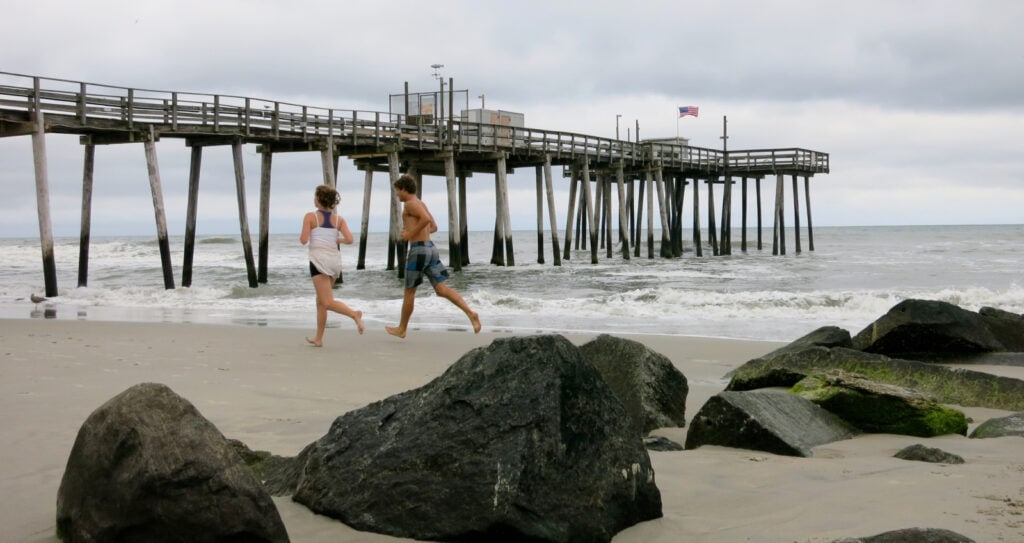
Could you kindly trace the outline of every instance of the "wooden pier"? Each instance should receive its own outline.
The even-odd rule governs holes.
[[[348,157],[365,176],[357,269],[364,269],[373,173],[385,171],[389,183],[405,172],[417,178],[442,175],[447,181],[449,265],[457,271],[467,264],[466,182],[475,173],[494,174],[496,215],[492,264],[515,265],[509,209],[507,174],[523,167],[536,170],[538,261],[544,263],[544,206],[546,202],[553,265],[570,257],[574,231],[576,247],[590,247],[591,261],[597,264],[600,246],[611,259],[613,246],[621,241],[621,258],[640,257],[646,208],[646,257],[655,258],[654,231],[661,230],[660,257],[671,258],[683,255],[682,224],[686,186],[691,186],[694,255],[702,256],[699,182],[705,183],[708,243],[714,255],[732,254],[732,198],[734,178],[741,179],[741,250],[746,252],[748,182],[755,182],[758,250],[762,249],[761,181],[774,175],[773,254],[786,254],[784,210],[785,176],[791,176],[796,253],[801,252],[798,178],[803,177],[809,250],[814,251],[809,178],[829,171],[829,154],[800,148],[721,150],[689,146],[682,141],[626,141],[568,132],[466,121],[454,117],[450,91],[447,118],[437,117],[426,123],[421,115],[323,108],[249,97],[140,89],[0,72],[0,137],[31,136],[46,296],[57,296],[44,136],[48,133],[78,134],[84,150],[81,235],[78,286],[86,286],[95,145],[142,143],[145,152],[166,289],[175,288],[155,142],[162,138],[181,138],[191,150],[182,286],[190,286],[203,147],[230,144],[233,153],[240,228],[250,287],[267,281],[271,168],[275,152],[320,152],[324,183],[334,185],[339,157]],[[255,144],[261,156],[258,265],[255,260],[247,218],[242,145]],[[405,244],[400,240],[399,201],[391,189],[387,270],[404,271]],[[564,234],[560,241],[554,201],[554,168],[570,182]],[[722,188],[721,223],[717,224],[715,186]],[[612,232],[613,218],[618,220],[618,234]]]

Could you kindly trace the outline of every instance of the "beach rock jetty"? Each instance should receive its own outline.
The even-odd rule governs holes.
[[[938,358],[951,358],[979,353],[1009,351],[1024,345],[1024,317],[992,308],[986,308],[984,313],[970,311],[947,302],[931,300],[908,299],[897,304],[884,315],[853,337],[853,347],[858,350],[899,358],[917,360],[928,360]]]
[[[316,512],[336,518],[357,529],[413,539],[463,541],[607,542],[624,527],[662,516],[661,498],[643,439],[599,373],[567,339],[557,335],[499,338],[487,346],[469,351],[433,382],[337,417],[327,434],[299,453],[305,466],[293,499]]]
[[[95,410],[81,426],[67,463],[57,496],[57,536],[66,542],[107,541],[193,542],[286,542],[290,540],[272,499],[225,438],[193,405],[162,384],[144,383],[129,388]]]
[[[761,390],[749,392],[722,392],[709,399],[696,414],[688,431],[685,446],[688,451],[704,445],[712,445],[757,450],[788,456],[811,457],[813,447],[836,441],[853,437],[859,432],[836,416],[800,396],[783,391]]]
[[[656,428],[669,427],[682,427],[686,425],[685,408],[688,391],[688,381],[684,374],[676,368],[668,358],[637,341],[602,334],[593,340],[580,346],[581,352],[597,369],[634,422],[636,430],[644,436]]]
[[[869,433],[885,433],[927,437],[950,434],[966,435],[968,424],[963,412],[940,405],[930,396],[904,387],[871,381],[864,376],[839,369],[831,369],[826,371],[811,373],[790,390],[824,408],[860,430]]]

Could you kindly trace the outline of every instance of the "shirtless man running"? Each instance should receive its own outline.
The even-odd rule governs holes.
[[[445,284],[448,274],[446,267],[440,262],[438,250],[430,238],[430,234],[438,229],[437,225],[425,204],[416,195],[416,182],[410,175],[403,175],[393,183],[398,198],[403,204],[403,229],[399,235],[402,239],[410,242],[410,250],[407,258],[405,286],[400,322],[397,327],[387,326],[385,331],[400,338],[405,338],[409,321],[413,311],[416,291],[425,276],[434,288],[436,294],[448,300],[461,309],[469,319],[475,333],[479,333],[481,324],[477,313],[471,310],[460,294]]]

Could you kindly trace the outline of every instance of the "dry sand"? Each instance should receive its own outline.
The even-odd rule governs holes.
[[[66,460],[80,425],[95,408],[130,386],[142,382],[162,382],[191,402],[228,437],[240,439],[252,448],[291,456],[324,434],[335,416],[431,381],[468,350],[508,334],[412,331],[404,341],[372,329],[362,336],[349,329],[328,329],[322,350],[304,343],[305,330],[206,325],[34,320],[0,320],[0,398],[3,420],[0,430],[0,541],[57,542],[54,531],[56,495]],[[707,542],[825,542],[913,526],[951,529],[979,542],[1024,541],[1024,439],[1018,437],[978,440],[955,436],[925,439],[888,435],[869,435],[816,448],[813,458],[792,458],[754,451],[716,447],[680,452],[651,452],[665,517],[634,526],[615,536],[615,543],[698,541]],[[726,385],[725,372],[780,345],[776,343],[683,337],[631,336],[670,358],[689,379],[688,418]],[[386,542],[400,539],[354,530],[337,521],[318,516],[285,498],[274,498],[293,542]],[[964,456],[966,465],[943,465],[894,459],[894,452],[916,442]],[[965,408],[976,423],[1008,412]],[[1024,379],[1024,368],[986,367],[989,371]],[[686,429],[663,429],[654,432],[684,442]],[[594,335],[566,335],[576,345],[591,340]]]

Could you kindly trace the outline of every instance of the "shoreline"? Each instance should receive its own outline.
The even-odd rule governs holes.
[[[371,325],[363,336],[348,328],[328,328],[323,349],[305,345],[303,329],[255,326],[50,319],[0,319],[0,338],[3,374],[0,399],[7,417],[0,434],[4,446],[0,458],[0,521],[9,540],[55,543],[55,501],[64,466],[80,425],[94,409],[125,389],[140,382],[161,382],[189,401],[227,437],[241,440],[251,448],[289,457],[326,433],[334,417],[431,381],[469,350],[515,334],[502,332],[439,331],[412,329],[403,341]],[[746,540],[824,542],[914,526],[950,529],[979,541],[1014,540],[1024,525],[1024,438],[972,440],[957,436],[923,439],[888,435],[869,435],[817,448],[813,458],[781,457],[757,451],[711,447],[679,452],[650,452],[663,502],[664,517],[631,527],[614,537],[616,543],[690,540],[720,543]],[[670,359],[689,379],[686,416],[690,420],[708,398],[724,388],[728,371],[783,344],[776,342],[665,335],[613,334],[642,342]],[[274,498],[293,542],[378,542],[406,540],[353,530],[338,521],[315,515],[287,498]],[[891,457],[900,448],[920,441],[965,457],[967,464],[955,466],[902,461]],[[667,428],[651,432],[683,443],[686,428]],[[978,422],[1004,413],[992,410],[964,410]],[[577,346],[599,334],[562,333]]]

